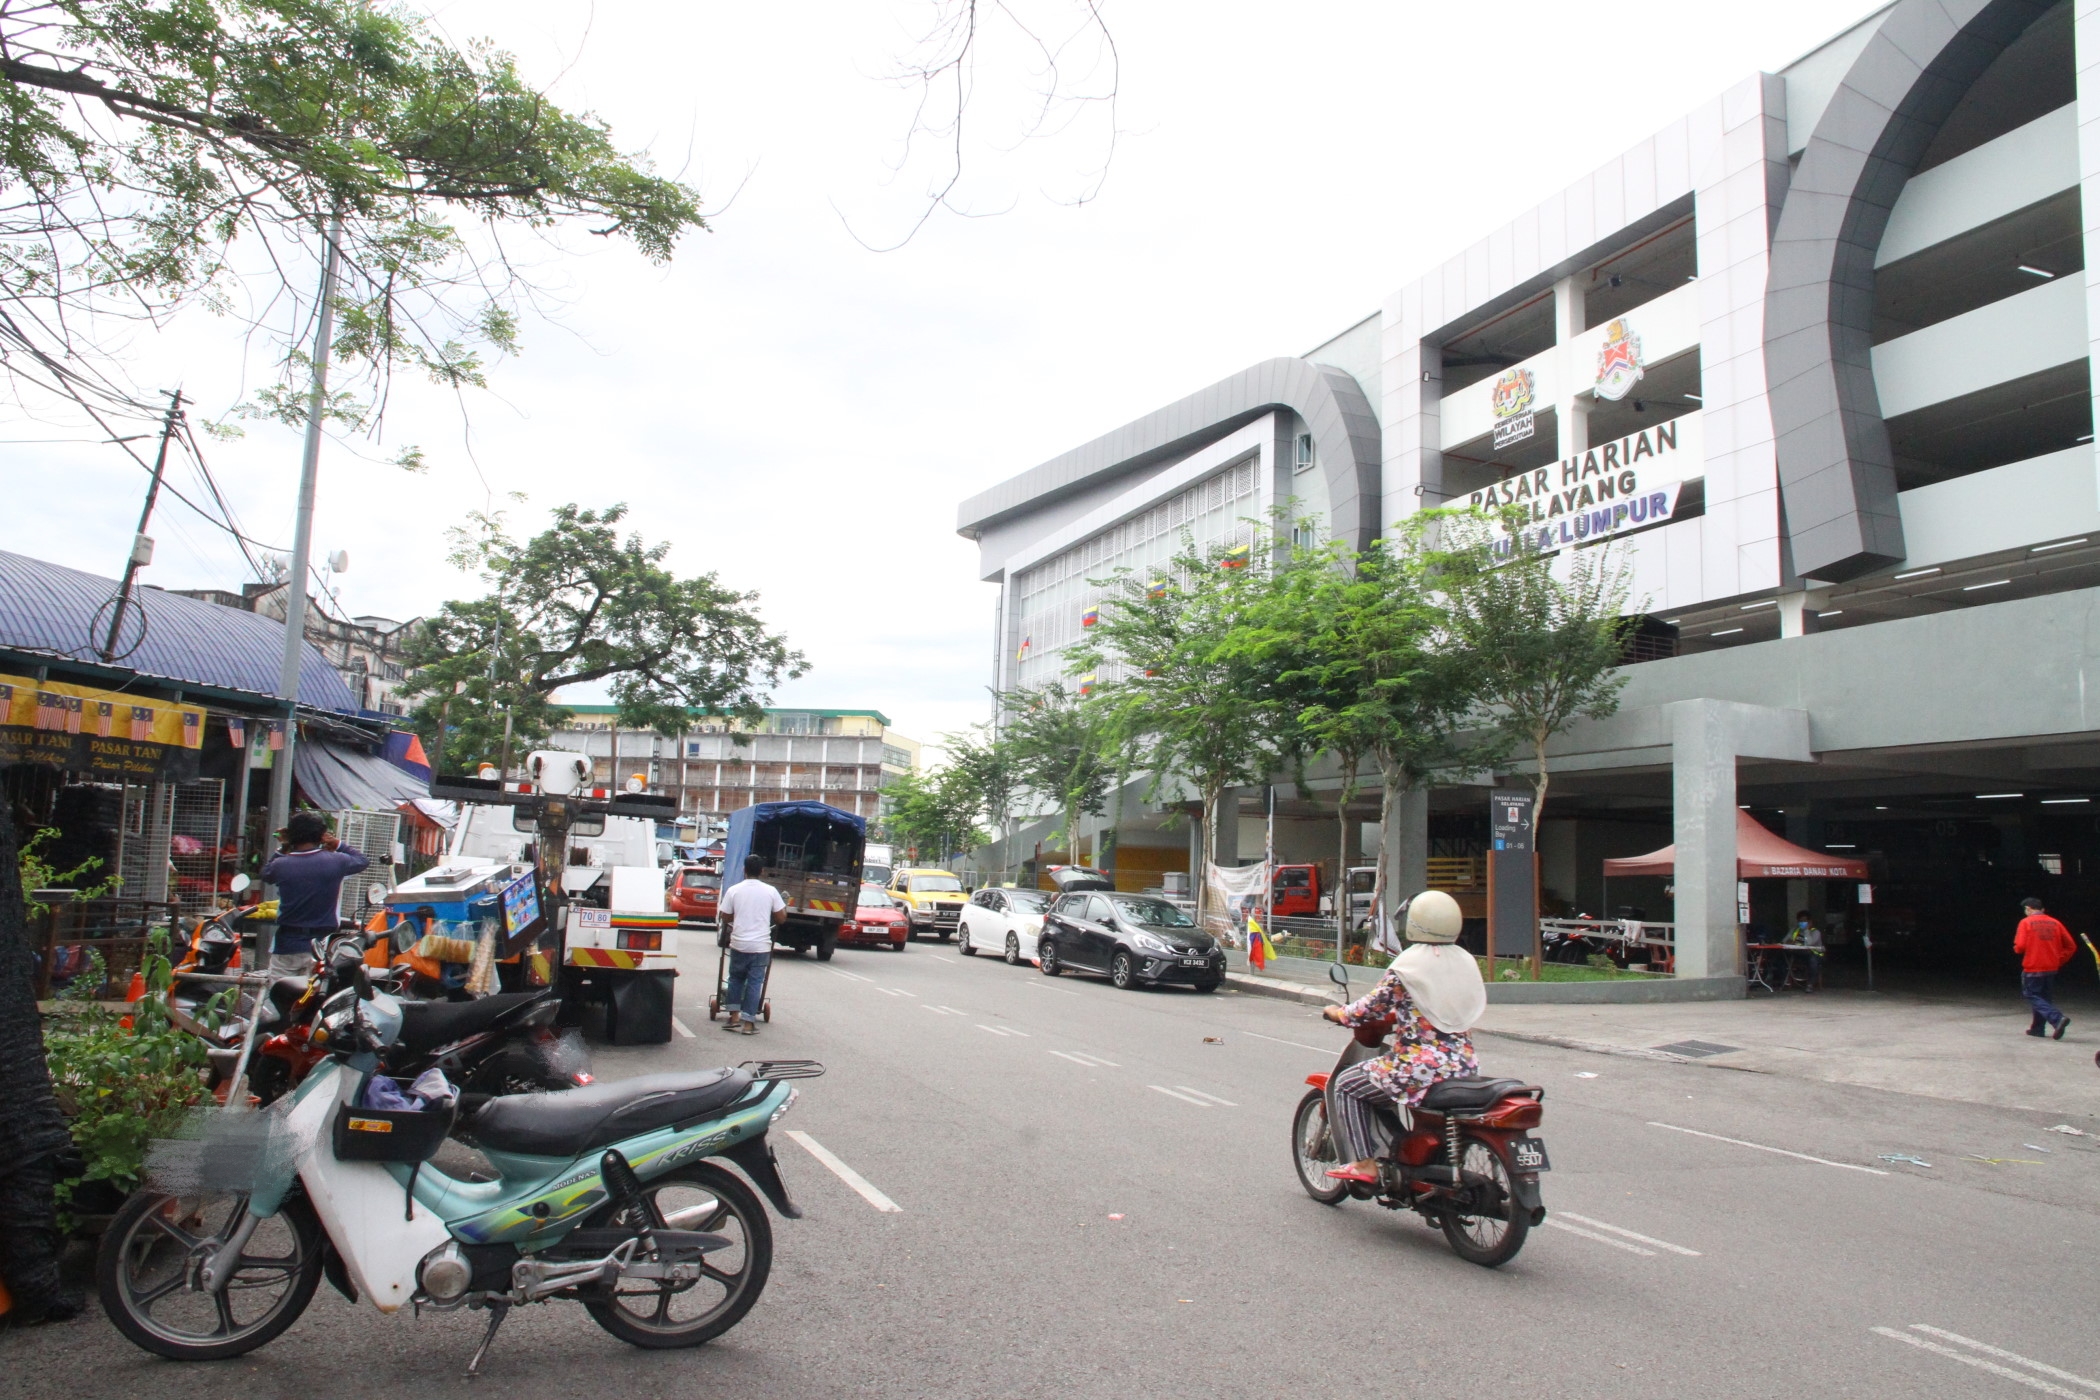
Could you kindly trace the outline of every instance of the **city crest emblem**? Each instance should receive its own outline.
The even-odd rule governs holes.
[[[1598,397],[1614,401],[1624,399],[1643,375],[1640,340],[1624,318],[1610,321],[1598,353],[1595,393]]]
[[[1513,368],[1498,377],[1492,389],[1491,404],[1493,416],[1500,423],[1532,410],[1535,392],[1535,377],[1529,369]]]

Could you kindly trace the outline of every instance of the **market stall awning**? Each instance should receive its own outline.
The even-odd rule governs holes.
[[[308,740],[297,745],[294,751],[294,776],[298,787],[315,807],[328,811],[397,812],[401,804],[429,798],[429,788],[378,754],[324,740]]]
[[[1864,881],[1870,878],[1867,861],[1843,858],[1797,846],[1773,833],[1749,814],[1739,810],[1737,814],[1737,878],[1850,879]],[[1643,855],[1604,861],[1603,872],[1607,878],[1625,876],[1668,876],[1674,874],[1675,844]]]

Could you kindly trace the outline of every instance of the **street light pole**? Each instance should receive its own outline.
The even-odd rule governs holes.
[[[286,588],[284,640],[278,690],[286,705],[284,743],[273,759],[269,799],[269,831],[280,831],[288,820],[292,793],[293,759],[297,740],[296,705],[305,646],[303,633],[306,610],[305,580],[310,568],[313,518],[332,334],[342,221],[339,209],[331,215],[327,232],[311,365],[311,381],[293,545]]]

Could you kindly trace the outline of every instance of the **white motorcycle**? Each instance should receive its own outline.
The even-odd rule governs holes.
[[[150,1186],[134,1194],[104,1235],[98,1263],[100,1298],[113,1324],[140,1348],[180,1361],[236,1357],[265,1344],[296,1322],[324,1277],[347,1297],[391,1314],[403,1306],[487,1309],[489,1323],[467,1371],[476,1375],[509,1309],[527,1303],[573,1299],[612,1335],[644,1348],[700,1345],[734,1326],[756,1302],[769,1278],[771,1222],[749,1184],[713,1158],[736,1164],[785,1218],[797,1218],[766,1135],[799,1093],[784,1081],[821,1075],[817,1061],[751,1062],[739,1067],[650,1076],[562,1092],[493,1098],[456,1126],[496,1169],[496,1180],[460,1180],[429,1164],[455,1125],[452,1107],[366,1108],[366,1087],[402,1022],[399,1003],[361,978],[326,1004],[317,1036],[331,1052],[292,1092],[263,1110],[213,1113],[211,1131],[156,1155]]]

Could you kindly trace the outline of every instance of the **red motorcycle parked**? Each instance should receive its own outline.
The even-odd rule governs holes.
[[[1301,1185],[1314,1200],[1332,1206],[1351,1196],[1392,1209],[1412,1209],[1439,1227],[1458,1256],[1490,1268],[1506,1263],[1520,1251],[1531,1227],[1545,1220],[1538,1175],[1550,1167],[1543,1143],[1530,1132],[1542,1122],[1543,1089],[1514,1079],[1456,1078],[1435,1084],[1411,1114],[1411,1124],[1403,1129],[1397,1114],[1382,1108],[1372,1113],[1388,1140],[1376,1154],[1378,1181],[1339,1180],[1328,1173],[1344,1167],[1330,1127],[1330,1082],[1346,1068],[1382,1053],[1395,1023],[1389,1018],[1356,1028],[1332,1071],[1307,1075],[1309,1090],[1295,1110],[1292,1132],[1293,1159]],[[1332,967],[1329,976],[1347,991],[1347,971]]]

